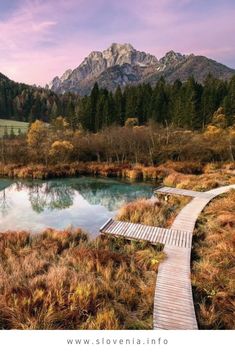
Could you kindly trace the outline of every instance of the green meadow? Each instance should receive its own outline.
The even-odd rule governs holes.
[[[0,137],[1,137],[7,134],[7,135],[11,135],[13,132],[15,136],[19,135],[21,133],[26,133],[28,130],[29,123],[25,122],[18,121],[14,120],[0,119]]]

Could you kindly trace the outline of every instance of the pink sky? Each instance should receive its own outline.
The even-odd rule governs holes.
[[[114,42],[123,43],[131,43],[136,49],[145,51],[155,55],[159,58],[171,49],[187,54],[192,53],[200,55],[205,55],[229,66],[235,68],[235,38],[234,34],[235,26],[235,1],[231,0],[134,0],[121,0],[117,1],[109,0],[46,0],[11,0],[10,2],[0,1],[0,53],[0,72],[15,80],[27,83],[44,85],[57,75],[61,75],[67,69],[77,67],[85,57],[93,50],[104,50]]]

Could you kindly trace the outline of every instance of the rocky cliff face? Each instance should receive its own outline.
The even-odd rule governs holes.
[[[48,87],[57,93],[71,92],[75,92],[82,95],[89,94],[96,81],[100,86],[111,90],[115,90],[119,86],[123,87],[127,85],[131,85],[146,82],[154,84],[158,81],[160,77],[164,77],[167,81],[172,82],[177,79],[185,80],[190,76],[194,76],[197,81],[202,82],[209,73],[221,79],[229,79],[235,72],[235,71],[225,66],[205,57],[191,55],[187,56],[173,51],[168,52],[164,57],[159,60],[154,56],[134,49],[132,45],[128,44],[121,44],[113,43],[110,47],[102,52],[96,51],[90,53],[78,67],[73,70],[69,69],[60,77],[56,76],[49,85]]]

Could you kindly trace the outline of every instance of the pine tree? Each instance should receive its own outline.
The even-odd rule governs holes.
[[[91,92],[90,99],[91,115],[90,117],[88,127],[89,125],[89,130],[94,131],[94,132],[97,131],[95,127],[99,125],[96,121],[97,103],[99,98],[99,88],[97,83],[96,82]]]
[[[114,118],[117,123],[117,124],[121,125],[125,124],[124,123],[125,114],[124,101],[122,93],[120,86],[119,85],[115,92],[114,97]]]
[[[224,104],[223,104],[228,121],[228,125],[232,125],[230,124],[234,123],[235,117],[235,74],[230,81],[228,87],[228,93],[227,95],[224,99]]]
[[[202,90],[201,89],[201,85],[198,84],[193,77],[192,77],[187,80],[187,81],[184,86],[183,84],[183,89],[182,91],[184,99],[183,98],[184,104],[183,121],[183,127],[190,128],[190,129],[199,128],[201,127],[201,119],[200,115],[201,111],[200,106],[201,94]]]
[[[153,90],[152,98],[151,103],[151,118],[158,123],[162,124],[166,124],[169,120],[169,98],[165,81],[162,77],[158,82]]]
[[[57,105],[55,101],[54,101],[52,106],[50,115],[52,119],[56,119],[54,118],[58,117],[59,114]]]
[[[170,119],[173,123],[174,125],[178,127],[182,126],[183,109],[183,105],[182,83],[180,80],[176,80],[172,86],[171,89],[169,106],[170,114]]]
[[[201,101],[201,111],[202,127],[206,126],[210,122],[212,114],[211,113],[217,109],[220,105],[223,98],[222,93],[222,86],[219,86],[220,80],[216,79],[210,74],[211,75],[208,75],[204,83],[203,91]]]

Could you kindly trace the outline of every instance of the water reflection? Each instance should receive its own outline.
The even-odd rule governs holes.
[[[152,187],[145,184],[131,184],[107,179],[82,177],[69,179],[52,180],[44,182],[38,181],[19,181],[11,183],[0,179],[0,230],[15,229],[29,229],[35,231],[40,230],[46,227],[52,227],[60,229],[70,226],[81,227],[94,234],[98,232],[99,227],[110,217],[114,215],[119,207],[124,203],[139,197],[150,197],[152,193]]]
[[[6,192],[5,189],[0,192],[0,209],[2,216],[3,216],[7,215],[9,208],[10,210],[10,205],[8,201],[6,196]]]
[[[7,198],[6,192],[6,188],[9,188],[12,183],[10,180],[7,180],[3,179],[1,180],[0,181],[0,211],[3,217],[6,215],[7,215],[8,211],[9,210],[11,206],[9,200]]]
[[[34,185],[29,188],[29,198],[32,208],[35,212],[40,213],[47,209],[51,210],[58,209],[64,209],[68,208],[73,205],[73,199],[75,192],[72,188],[62,184],[54,185],[49,183],[45,183],[41,185]]]
[[[79,182],[74,184],[73,188],[79,192],[91,205],[102,205],[110,211],[115,211],[124,203],[142,196],[150,197],[152,191],[149,185],[139,184],[121,183],[116,181],[103,179],[98,179],[84,178],[84,180],[80,180]]]

